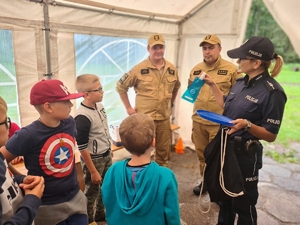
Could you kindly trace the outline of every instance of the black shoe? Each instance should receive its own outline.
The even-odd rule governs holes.
[[[193,189],[193,193],[198,196],[200,195],[201,188],[202,184],[202,181],[200,184]],[[202,194],[206,193],[207,191],[206,185],[203,186]]]

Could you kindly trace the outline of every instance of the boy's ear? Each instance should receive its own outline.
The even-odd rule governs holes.
[[[156,141],[154,137],[151,143],[151,147],[155,147]]]
[[[43,107],[46,112],[52,112],[51,104],[48,102],[47,102],[43,104]]]

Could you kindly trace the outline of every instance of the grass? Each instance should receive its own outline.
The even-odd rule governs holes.
[[[290,65],[285,65],[283,69],[276,80],[281,84],[284,89],[287,96],[287,101],[281,127],[276,142],[277,142],[286,146],[291,142],[300,142],[300,135],[299,131],[300,125],[300,110],[299,112],[300,104],[300,71],[292,71],[292,66]],[[300,69],[300,65],[299,66]]]
[[[300,71],[294,71],[293,69],[297,67],[300,69],[300,64],[286,64],[283,68],[276,80],[281,84],[284,89],[287,96],[287,100],[280,130],[276,140],[273,144],[278,145],[284,146],[286,150],[285,152],[276,151],[276,149],[266,150],[265,154],[271,156],[275,160],[279,162],[291,162],[295,163],[299,162],[297,155],[295,150],[289,148],[291,142],[300,142],[300,110],[299,112],[300,104]]]

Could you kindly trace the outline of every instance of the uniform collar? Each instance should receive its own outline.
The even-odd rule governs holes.
[[[148,57],[147,62],[147,67],[152,68],[157,68],[155,65],[154,66],[150,59],[150,57]],[[167,64],[165,59],[163,57],[163,64],[162,68],[166,66],[166,64]]]
[[[250,80],[249,84],[248,85],[249,77],[247,74],[244,78],[244,82],[245,86],[249,87],[254,86],[259,83],[263,81],[266,78],[270,76],[267,70],[263,72],[263,73],[256,76]]]
[[[204,59],[203,62],[205,63],[206,69],[207,71],[216,69],[220,64],[221,60],[221,56],[219,56],[214,65],[212,66],[214,67],[209,67],[206,63]]]

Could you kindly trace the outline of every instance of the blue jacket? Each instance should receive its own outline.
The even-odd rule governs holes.
[[[126,225],[149,225],[180,225],[180,218],[178,196],[178,188],[176,179],[174,174],[169,168],[161,167],[156,163],[152,162],[144,169],[140,171],[134,172],[126,166],[130,158],[113,164],[106,173],[102,186],[102,196],[104,204],[106,208],[106,219],[109,225],[115,225],[119,224]]]

